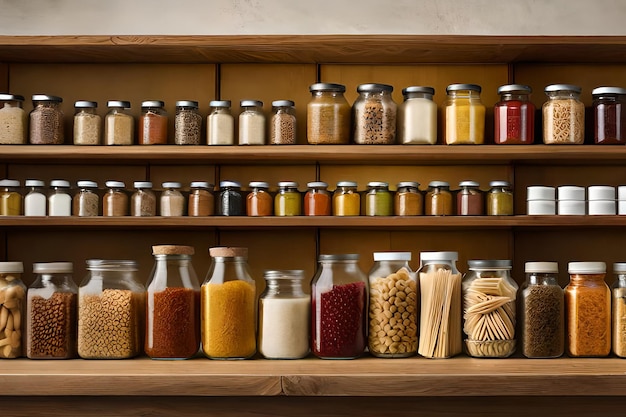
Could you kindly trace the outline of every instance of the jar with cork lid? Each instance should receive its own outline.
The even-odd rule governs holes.
[[[5,344],[0,347],[0,358],[17,358],[23,355],[23,346],[22,344],[26,319],[26,299],[27,289],[22,280],[22,275],[24,271],[22,262],[0,262],[0,340],[3,340]]]

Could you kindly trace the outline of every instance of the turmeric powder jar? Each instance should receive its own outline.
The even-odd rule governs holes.
[[[487,215],[494,216],[506,216],[514,214],[513,195],[510,182],[497,180],[490,182],[490,189],[487,195]]]
[[[360,216],[360,196],[357,190],[357,183],[352,181],[338,181],[336,189],[333,194],[333,215],[338,216]]]
[[[447,87],[446,91],[448,95],[447,99],[444,105],[444,141],[447,145],[470,144],[484,144],[485,107],[480,100],[481,86],[474,84],[452,84]]]
[[[302,210],[301,195],[297,188],[299,183],[292,181],[282,181],[278,183],[278,191],[275,197],[274,208],[274,214],[277,216],[298,216],[302,214]]]
[[[266,182],[258,181],[253,181],[248,184],[251,190],[246,199],[246,210],[248,216],[271,216],[273,213],[273,199],[268,190],[270,185]]]
[[[450,191],[448,182],[440,181],[431,181],[428,188],[425,199],[425,215],[441,216],[452,215],[452,195]]]
[[[397,189],[394,200],[394,214],[397,216],[414,216],[423,214],[423,197],[419,189],[419,182],[405,181],[397,184]]]
[[[324,182],[309,182],[307,185],[308,189],[304,198],[304,215],[309,216],[327,216],[331,215],[331,199],[330,194],[327,189],[328,188],[328,184]]]

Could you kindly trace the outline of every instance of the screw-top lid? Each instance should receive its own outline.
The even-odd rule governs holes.
[[[209,106],[212,107],[219,107],[230,108],[231,106],[231,100],[214,100],[209,102]]]
[[[459,184],[460,187],[479,187],[479,183],[475,181],[467,180],[463,180],[465,181],[461,181]]]
[[[451,84],[446,88],[446,92],[455,91],[467,90],[479,92],[479,94],[482,90],[482,86],[475,84]]]
[[[60,97],[52,95],[39,94],[35,94],[33,95],[32,96],[32,101],[49,101],[61,103],[64,100]]]
[[[337,187],[357,187],[357,182],[351,181],[341,181],[337,182]]]
[[[412,257],[411,252],[374,252],[373,257],[375,261],[411,261]]]
[[[153,187],[153,183],[149,181],[135,181],[133,184],[134,188],[139,189],[144,189],[151,188]]]
[[[0,273],[20,273],[20,274],[24,272],[23,263],[18,261],[7,261],[3,262],[0,262]]]
[[[112,108],[123,108],[127,109],[131,108],[131,103],[128,101],[115,100],[111,100],[107,102],[107,107]]]
[[[551,273],[555,274],[558,273],[558,262],[525,262],[525,273]]]
[[[269,184],[268,182],[260,181],[253,181],[249,182],[249,187],[252,188],[260,188],[267,189],[269,188]]]
[[[81,181],[77,181],[77,186],[80,188],[96,188],[98,187],[97,182],[88,180],[79,180]]]
[[[87,268],[88,270],[103,271],[116,270],[133,271],[137,271],[137,262],[133,260],[110,260],[94,259],[86,260]]]
[[[499,269],[508,269],[512,268],[512,260],[468,260],[468,265],[469,269],[492,269],[490,268]]]
[[[381,92],[389,92],[389,93],[393,91],[393,86],[387,84],[373,83],[369,83],[367,84],[362,84],[357,87],[357,92],[361,93],[364,92],[374,92],[372,93]]]
[[[626,95],[626,89],[620,87],[602,86],[603,87],[598,87],[593,89],[592,92],[592,96],[599,96],[608,94],[621,95]]]
[[[411,86],[407,87],[402,90],[402,94],[405,96],[411,93],[423,93],[433,95],[435,94],[435,90],[433,87],[421,86]]]
[[[272,102],[272,106],[275,107],[294,107],[295,105],[294,101],[290,100],[277,100]]]
[[[555,200],[555,188],[548,186],[528,186],[527,189],[527,200]]]
[[[319,189],[328,187],[328,185],[326,182],[316,181],[314,182],[308,182],[307,185],[308,188]]]
[[[458,252],[452,251],[441,251],[437,252],[420,252],[420,262],[427,261],[458,261]]]
[[[553,84],[546,86],[544,90],[547,94],[549,92],[564,91],[569,91],[580,94],[582,90],[582,88],[578,86],[569,84]]]
[[[433,181],[429,182],[429,187],[435,188],[440,187],[449,187],[449,183],[444,181]]]
[[[70,186],[70,182],[66,180],[62,180],[56,179],[57,180],[53,180],[50,182],[50,186],[53,187],[69,188]]]
[[[0,93],[0,101],[20,101],[20,102],[24,101],[24,97],[20,95],[16,95],[7,93]]]
[[[76,101],[74,105],[75,108],[97,108],[98,106],[97,102],[93,101],[81,100],[77,101]]]
[[[320,254],[318,258],[319,263],[320,262],[327,261],[358,261],[361,255],[357,254]]]
[[[106,187],[113,188],[125,188],[125,183],[121,181],[110,180],[105,182]]]
[[[220,188],[233,187],[240,188],[241,186],[241,184],[239,182],[227,180],[222,180],[224,181],[220,181]]]
[[[240,106],[243,107],[261,107],[263,106],[263,102],[259,100],[241,100],[240,102]]]
[[[163,188],[167,188],[178,189],[182,187],[181,183],[179,182],[163,182],[162,185]]]
[[[578,186],[558,186],[558,200],[562,200],[562,201],[566,200],[585,201],[585,188]]]
[[[611,186],[588,186],[588,201],[603,200],[615,200],[615,187]]]
[[[4,180],[0,180],[0,187],[18,187],[20,186],[20,182],[19,180],[3,179]]]
[[[181,100],[175,102],[176,107],[190,107],[196,109],[198,108],[198,101],[186,100]]]
[[[291,280],[294,279],[304,279],[305,275],[305,270],[265,270],[264,273],[264,277],[266,280],[287,279]]]
[[[613,266],[613,272],[616,273],[626,273],[626,262],[620,262],[618,263],[614,263]]]
[[[312,84],[309,88],[310,92],[319,91],[323,91],[340,92],[342,93],[346,91],[346,89],[345,85],[341,84],[333,83],[314,83],[316,84]]]
[[[193,255],[195,252],[194,247],[190,246],[178,245],[153,245],[152,248],[153,255]]]
[[[294,181],[279,181],[277,185],[282,188],[296,188],[298,187],[298,183]]]
[[[147,101],[142,101],[141,107],[144,108],[156,107],[161,108],[165,106],[165,105],[164,101],[156,100],[145,100]]]
[[[208,182],[204,181],[193,181],[190,183],[190,187],[193,188],[213,188],[214,185]]]
[[[390,185],[386,182],[376,181],[369,181],[367,185],[372,188],[387,187]]]
[[[509,85],[504,85],[500,86],[497,90],[498,94],[507,93],[514,93],[529,94],[532,92],[532,88],[530,86],[519,84],[507,84]]]
[[[25,186],[28,187],[42,187],[45,185],[44,181],[36,179],[27,179],[25,182]]]
[[[508,181],[500,180],[493,180],[495,181],[491,181],[489,184],[490,187],[508,187],[511,185]]]
[[[73,273],[73,262],[47,262],[45,263],[33,263],[33,273],[37,274],[40,273],[69,273],[69,274]]]
[[[568,272],[571,274],[598,274],[606,272],[606,266],[605,262],[568,262]]]
[[[241,257],[248,258],[248,248],[242,247],[213,247],[209,249],[209,255],[212,257]]]

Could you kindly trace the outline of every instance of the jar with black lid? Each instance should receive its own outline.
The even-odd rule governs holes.
[[[594,142],[597,144],[620,144],[622,145],[626,143],[626,111],[623,109],[626,104],[626,89],[618,87],[596,87],[592,92],[593,102],[592,106],[594,115]]]
[[[201,133],[202,117],[199,113],[198,108],[198,102],[189,100],[176,101],[175,132],[174,142],[178,145],[199,145],[201,140]]]
[[[30,113],[30,143],[33,144],[49,145],[54,144],[64,144],[64,138],[63,113],[61,109],[62,98],[53,95],[35,94],[32,98],[34,108]]]
[[[394,144],[396,141],[396,130],[397,106],[391,95],[393,91],[393,86],[385,84],[373,84],[362,84],[357,87],[357,91],[359,96],[354,103],[352,109],[354,130],[353,141],[357,144]]]
[[[5,93],[0,93],[0,144],[27,144],[28,128],[27,114],[23,108],[24,96]]]
[[[351,108],[344,96],[346,89],[345,85],[332,83],[316,83],[309,87],[312,97],[307,106],[307,140],[309,144],[350,144],[351,117]]]

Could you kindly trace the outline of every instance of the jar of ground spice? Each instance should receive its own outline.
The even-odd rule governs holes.
[[[234,181],[225,180],[220,182],[220,187],[217,204],[216,203],[217,215],[224,216],[244,216],[246,213],[243,195],[241,191],[241,183]]]
[[[481,101],[480,94],[482,89],[479,85],[473,84],[453,84],[446,87],[447,98],[444,104],[444,143],[448,145],[470,144],[475,145],[484,143],[485,107]]]
[[[360,195],[357,190],[357,183],[353,181],[339,181],[333,195],[332,207],[334,216],[360,216]]]
[[[419,189],[419,183],[411,181],[398,182],[394,202],[394,214],[397,216],[412,216],[423,215],[424,204],[423,201],[423,196]]]
[[[138,145],[159,145],[168,143],[168,115],[164,108],[165,104],[163,101],[155,100],[142,101],[142,111],[139,122],[139,136]]]
[[[157,245],[152,247],[155,263],[147,285],[146,296],[146,307],[145,352],[151,359],[189,359],[198,353],[200,346],[200,287],[191,260],[195,248],[189,246],[169,245]]]
[[[207,119],[207,141],[208,145],[234,145],[234,118],[231,113],[231,100],[216,100],[209,103],[211,109]]]
[[[354,130],[353,141],[357,144],[394,144],[396,140],[396,128],[397,106],[392,97],[393,86],[384,84],[361,84],[356,88],[359,95],[352,107],[353,121]]]
[[[47,212],[47,198],[44,191],[45,182],[37,179],[27,179],[25,182],[27,192],[24,198],[24,216],[45,216]]]
[[[398,130],[398,143],[405,144],[437,144],[437,106],[433,100],[433,96],[435,92],[434,88],[430,87],[416,86],[410,86],[402,90],[404,101],[398,107],[398,118],[397,122]]]
[[[125,190],[125,182],[111,180],[105,182],[107,190],[103,197],[103,216],[124,216],[128,215],[129,205],[128,196]]]
[[[490,188],[486,196],[487,215],[494,216],[509,216],[514,214],[513,197],[513,193],[510,182],[497,180],[489,182]]]
[[[242,111],[239,116],[239,139],[238,141],[239,145],[265,145],[266,141],[265,136],[266,123],[265,116],[263,112],[263,102],[258,100],[242,100],[240,104]]]
[[[626,111],[624,111],[624,105],[626,105],[626,89],[618,87],[599,87],[592,90],[593,103],[592,105],[594,116],[594,142],[597,144],[620,144],[622,145],[626,143]]]
[[[331,216],[331,195],[327,189],[329,184],[319,181],[307,183],[307,191],[304,197],[304,215],[309,216]]]
[[[269,143],[275,145],[283,145],[296,144],[296,126],[295,103],[290,100],[279,100],[272,102],[272,115],[270,121],[270,132]]]
[[[3,179],[5,180],[0,180],[0,216],[17,216],[22,214],[22,196],[18,191],[20,184],[20,180]]]
[[[129,101],[112,100],[107,102],[107,105],[109,110],[105,117],[104,130],[104,145],[134,145],[134,119],[130,112],[131,105]]]
[[[424,207],[425,205],[425,215],[440,216],[453,215],[452,206],[452,195],[450,191],[450,187],[448,182],[440,181],[431,181],[429,184],[428,189],[426,193]]]
[[[23,262],[0,262],[0,339],[4,342],[0,348],[0,358],[16,358],[23,355],[23,345],[24,331],[26,319],[26,293],[27,289],[21,279],[23,272]]]
[[[246,211],[248,216],[270,216],[274,214],[273,205],[274,200],[269,191],[269,185],[267,182],[259,181],[252,181],[249,183],[250,191],[246,197]]]
[[[181,186],[182,186],[180,182],[162,182],[163,191],[160,198],[160,216],[170,217],[183,216],[185,212],[185,198],[180,191]]]
[[[23,108],[24,97],[20,95],[9,94],[5,93],[0,93],[0,144],[27,144],[28,129],[27,114]]]
[[[33,272],[36,276],[35,280],[28,290],[27,295],[26,350],[26,356],[30,359],[68,359],[76,357],[77,298],[78,288],[72,277],[74,265],[70,262],[52,262],[50,263],[33,263]]]
[[[393,215],[393,206],[394,198],[393,193],[389,191],[389,184],[385,182],[373,181],[368,183],[368,187],[365,196],[365,215],[370,216],[389,216]]]
[[[31,144],[51,145],[52,144],[64,144],[64,138],[63,113],[61,109],[62,98],[52,95],[34,94],[32,98],[34,108],[30,113],[30,135],[29,140]]]
[[[175,132],[174,144],[181,145],[199,145],[201,140],[201,134],[202,116],[199,114],[197,101],[184,100],[184,101],[176,101]]]
[[[477,216],[484,215],[484,196],[482,192],[479,188],[479,183],[474,181],[461,181],[459,184],[460,189],[457,193],[457,215],[466,216]]]
[[[309,144],[348,144],[350,141],[351,117],[351,108],[344,96],[346,89],[345,85],[330,83],[316,83],[309,87],[312,97],[307,106],[307,140]]]
[[[579,86],[564,84],[553,84],[545,87],[545,93],[549,99],[542,105],[543,121],[543,142],[546,144],[584,144],[584,128],[585,108],[584,104],[580,99],[580,94],[582,90]]]
[[[612,350],[615,355],[622,358],[626,358],[626,263],[613,263],[613,272],[615,279],[612,286]]]
[[[534,140],[534,121],[535,105],[528,99],[532,90],[529,86],[517,84],[502,85],[497,89],[500,96],[500,101],[495,104],[494,113],[494,144],[532,144]]]
[[[82,180],[77,182],[77,186],[79,190],[74,196],[72,202],[72,213],[74,216],[85,217],[98,216],[99,212],[100,198],[97,193],[98,184],[94,181]]]
[[[131,216],[144,217],[156,216],[156,196],[152,189],[153,185],[151,181],[135,181],[133,185],[136,191],[132,194],[130,204],[130,210]]]
[[[190,185],[190,191],[188,201],[188,215],[193,217],[212,216],[214,213],[214,205],[213,184],[203,181],[193,181]]]
[[[297,216],[302,215],[302,197],[298,189],[298,183],[293,181],[282,181],[278,183],[278,190],[275,197],[274,206],[274,212],[275,216]]]
[[[75,102],[75,109],[73,131],[73,141],[74,145],[100,145],[101,141],[102,123],[100,115],[97,114],[97,102],[81,100]]]

